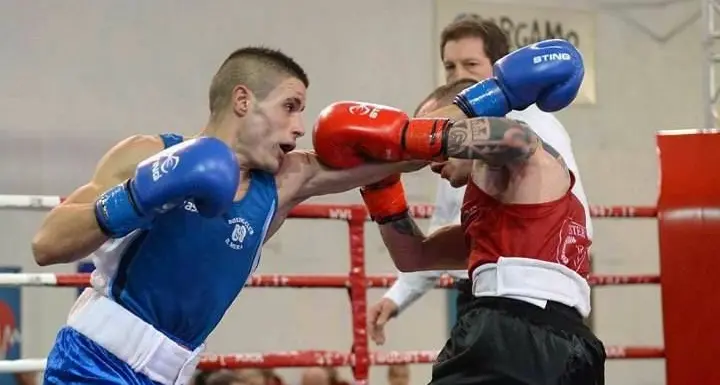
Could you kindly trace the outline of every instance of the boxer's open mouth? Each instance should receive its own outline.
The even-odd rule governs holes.
[[[286,154],[294,150],[296,146],[295,144],[280,144],[280,149]]]

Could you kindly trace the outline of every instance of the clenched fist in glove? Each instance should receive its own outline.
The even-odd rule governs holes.
[[[374,104],[355,102],[336,102],[325,108],[317,119],[313,133],[313,143],[315,151],[324,163],[335,168],[349,168],[357,166],[369,159],[378,161],[425,160],[430,161],[444,159],[442,144],[444,135],[451,122],[447,119],[411,119],[403,112],[394,108]]]
[[[549,112],[557,111],[569,105],[576,97],[584,76],[584,67],[581,54],[574,46],[565,40],[552,39],[539,42],[519,49],[498,60],[494,65],[494,77],[480,82],[462,91],[455,99],[455,104],[469,117],[501,117],[513,110],[523,110],[532,104],[537,104],[541,110]]]

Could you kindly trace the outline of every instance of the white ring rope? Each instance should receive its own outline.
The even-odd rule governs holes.
[[[57,277],[55,273],[0,273],[0,286],[57,286]]]
[[[0,373],[14,373],[31,372],[42,371],[46,368],[47,359],[19,359],[15,360],[0,360]]]
[[[61,203],[62,199],[58,196],[32,195],[16,195],[0,194],[0,209],[52,209]]]

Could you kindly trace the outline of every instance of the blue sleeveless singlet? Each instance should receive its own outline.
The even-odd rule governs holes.
[[[263,242],[275,212],[278,200],[274,175],[260,171],[251,171],[248,191],[240,201],[236,201],[228,212],[216,218],[206,218],[200,215],[191,199],[157,217],[148,229],[138,230],[123,238],[109,242],[95,253],[96,275],[102,275],[106,284],[100,288],[110,298],[178,343],[192,350],[204,342],[241,290],[249,276],[258,265]],[[182,142],[183,137],[173,134],[162,134],[162,138],[166,148]]]

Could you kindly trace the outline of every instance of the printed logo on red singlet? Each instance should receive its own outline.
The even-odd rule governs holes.
[[[15,316],[11,307],[6,302],[0,302],[0,359],[5,359],[8,353],[21,339],[20,333],[17,327]]]
[[[584,268],[588,258],[588,250],[590,243],[588,239],[586,227],[582,224],[571,220],[567,220],[560,233],[560,242],[558,242],[558,249],[556,255],[557,262],[577,272]]]

